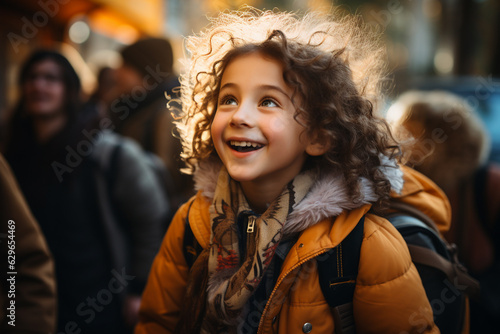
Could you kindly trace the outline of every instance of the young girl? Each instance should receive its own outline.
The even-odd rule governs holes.
[[[312,14],[299,18],[289,13],[263,12],[251,10],[222,13],[206,32],[188,39],[188,47],[192,54],[190,71],[183,79],[183,104],[186,116],[184,159],[193,172],[198,194],[179,210],[173,220],[155,261],[143,297],[137,333],[333,333],[337,325],[319,285],[317,257],[338,246],[364,216],[364,234],[353,302],[353,313],[357,332],[387,333],[438,332],[433,322],[432,310],[403,239],[389,222],[373,213],[383,210],[393,189],[393,195],[402,198],[411,197],[414,205],[428,206],[426,212],[434,218],[449,219],[443,194],[408,174],[403,188],[403,173],[395,162],[396,149],[384,122],[372,115],[383,68],[383,53],[372,34],[361,29],[354,18],[334,19]],[[203,249],[192,265],[188,265],[185,254],[192,250],[186,242],[190,233]]]

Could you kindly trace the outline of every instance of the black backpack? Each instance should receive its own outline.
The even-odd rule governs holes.
[[[407,244],[413,261],[420,275],[426,293],[434,314],[434,321],[442,333],[461,333],[464,323],[466,308],[466,297],[477,298],[479,294],[479,283],[468,275],[466,268],[458,261],[456,245],[448,243],[441,237],[435,224],[428,216],[411,206],[403,203],[394,201],[390,206],[396,213],[391,214],[386,217],[396,228],[400,232]],[[361,246],[363,237],[364,216],[358,223],[355,229],[336,247],[317,259],[320,285],[326,300],[331,308],[336,326],[336,334],[355,333],[352,303],[358,270]],[[343,270],[337,271],[337,261]]]
[[[409,205],[394,201],[390,207],[396,212],[386,217],[396,228],[400,232],[407,244],[414,263],[419,273],[428,298],[434,313],[434,321],[442,333],[461,333],[464,323],[466,307],[466,296],[476,299],[479,294],[479,283],[468,275],[466,269],[458,260],[456,246],[448,244],[440,235],[436,226],[430,218],[420,211]],[[344,240],[336,247],[317,257],[319,282],[322,292],[332,311],[335,323],[335,334],[341,334],[356,333],[354,322],[352,303],[357,278],[364,227],[364,215],[356,226]],[[184,236],[184,256],[189,268],[193,264],[202,249],[194,236],[189,224],[189,207],[186,222],[186,228]]]

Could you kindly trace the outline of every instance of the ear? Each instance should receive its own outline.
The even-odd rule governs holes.
[[[323,139],[322,141],[320,137],[316,135],[310,142],[307,146],[306,149],[306,153],[311,156],[318,156],[322,155],[326,153],[330,147],[330,145],[328,141]]]

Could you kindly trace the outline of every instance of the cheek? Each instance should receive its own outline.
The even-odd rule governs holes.
[[[61,87],[54,88],[53,94],[54,98],[54,100],[57,104],[61,106],[64,104],[65,92],[64,88],[63,86],[59,86]]]
[[[212,140],[213,142],[217,149],[217,147],[222,141],[222,136],[225,125],[225,120],[223,116],[217,113],[216,113],[210,129]]]
[[[287,126],[286,121],[279,117],[274,117],[268,121],[268,128],[271,133],[279,133],[283,131]]]
[[[264,131],[268,140],[280,141],[284,141],[286,143],[293,143],[299,141],[299,135],[303,128],[299,125],[295,119],[286,117],[286,118],[276,116],[269,119],[265,122],[266,128]]]

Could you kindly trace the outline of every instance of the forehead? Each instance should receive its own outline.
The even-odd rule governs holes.
[[[222,85],[229,82],[245,82],[249,83],[257,81],[266,82],[268,84],[272,84],[286,87],[287,86],[283,78],[283,65],[277,60],[257,52],[253,52],[251,53],[237,56],[229,62],[224,71],[221,82]]]
[[[49,59],[45,59],[33,64],[33,65],[29,71],[30,72],[44,72],[55,73],[59,73],[62,71],[58,63],[57,63],[53,60]]]

